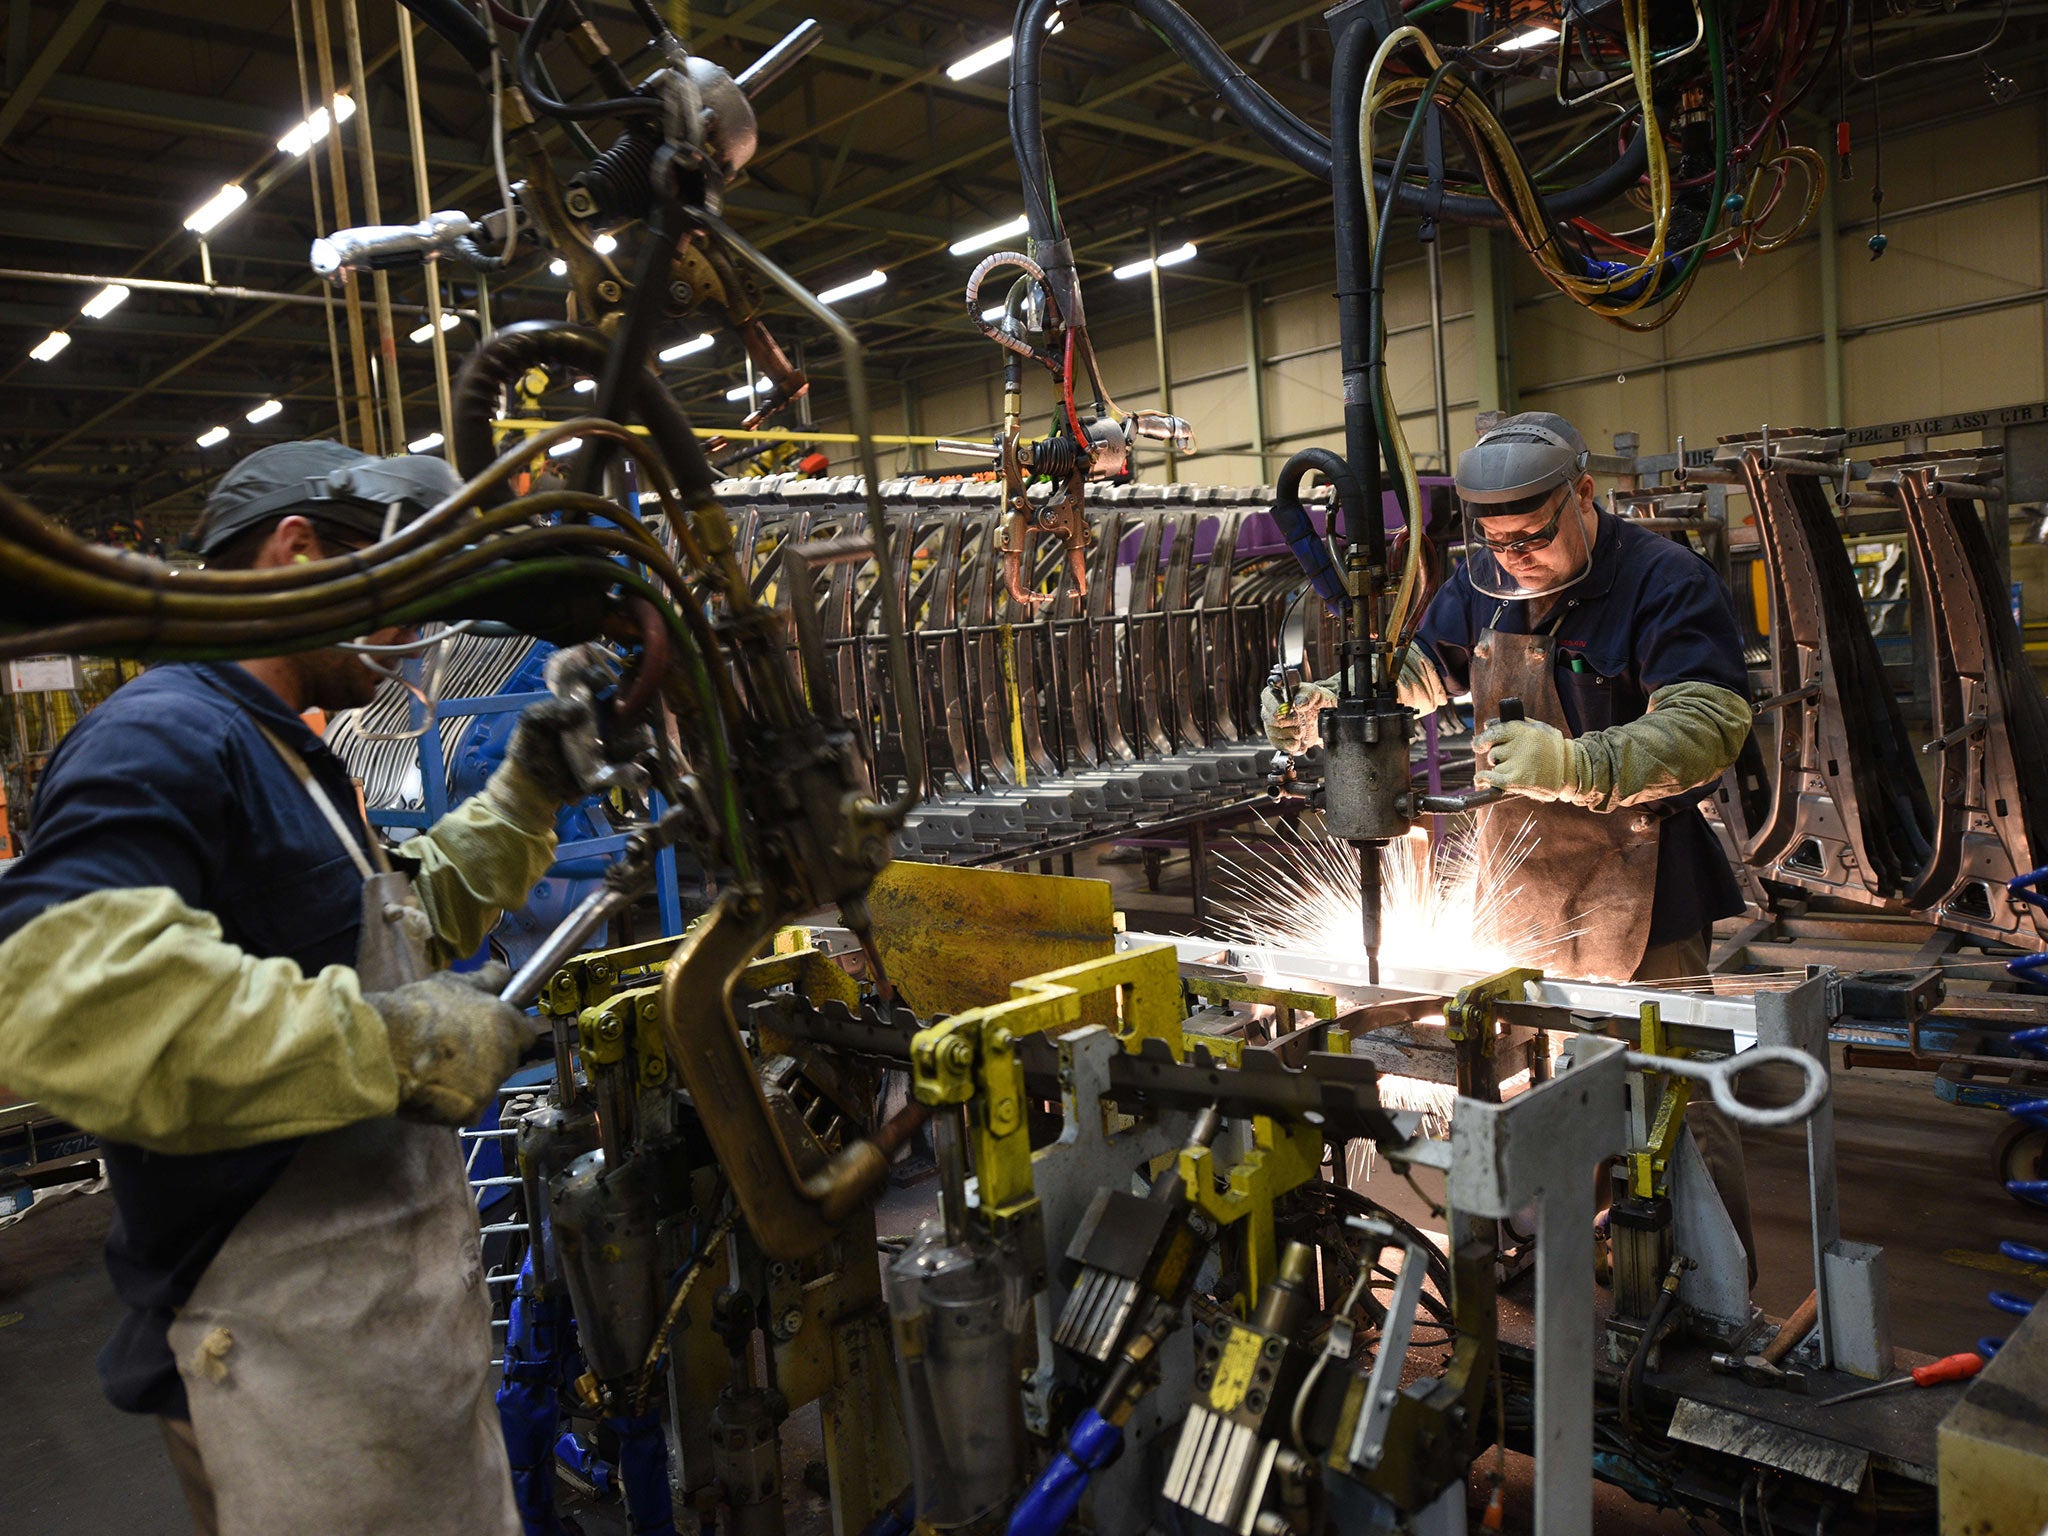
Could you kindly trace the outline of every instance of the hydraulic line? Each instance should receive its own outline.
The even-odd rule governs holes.
[[[1335,171],[1328,143],[1247,78],[1197,22],[1171,0],[1115,0],[1139,12],[1218,94],[1273,146],[1318,180],[1329,180]],[[1040,64],[1047,22],[1061,7],[1058,0],[1025,0],[1015,24],[1010,97],[1010,122],[1021,171],[1027,215],[1034,240],[1049,244],[1060,239],[1043,130]],[[1640,130],[1615,163],[1583,183],[1548,196],[1552,214],[1563,217],[1598,208],[1638,182],[1647,167],[1651,135]],[[1435,213],[1445,222],[1486,227],[1506,227],[1510,218],[1497,198],[1445,193]],[[1423,213],[1428,189],[1404,185],[1397,188],[1396,211],[1405,214]],[[1375,191],[1383,193],[1390,182],[1374,167]],[[1437,8],[1433,3],[1409,13],[1415,17]]]

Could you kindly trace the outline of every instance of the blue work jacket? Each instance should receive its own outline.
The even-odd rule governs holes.
[[[1712,567],[1689,547],[1602,512],[1586,577],[1563,592],[1535,630],[1556,638],[1556,690],[1574,736],[1627,723],[1643,716],[1653,691],[1674,682],[1706,682],[1749,697],[1743,644],[1727,590]],[[1717,919],[1742,912],[1743,900],[1719,843],[1688,793],[1654,805],[1662,818],[1656,888],[1648,941],[1652,946],[1693,938]],[[1462,562],[1433,600],[1417,633],[1455,696],[1469,691],[1472,647],[1488,627],[1505,634],[1530,634],[1532,605],[1527,600],[1504,600],[1476,591]]]
[[[307,973],[355,962],[363,879],[333,830],[258,728],[258,723],[302,755],[343,815],[358,802],[345,766],[276,694],[237,664],[175,664],[152,668],[91,712],[59,745],[37,790],[27,852],[0,880],[0,942],[52,906],[102,890],[168,886],[189,906],[218,918],[225,940],[260,958],[291,958]],[[216,1153],[174,1157],[110,1142],[103,1150],[116,1211],[105,1249],[109,1272],[128,1313],[99,1357],[103,1388],[115,1407],[185,1417],[184,1393],[165,1334],[170,1322],[235,1226],[278,1177],[299,1145],[293,1140]]]

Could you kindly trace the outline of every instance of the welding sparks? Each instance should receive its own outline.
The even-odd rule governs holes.
[[[1382,850],[1383,953],[1393,986],[1401,971],[1469,973],[1475,978],[1518,966],[1541,966],[1554,951],[1581,932],[1520,914],[1518,873],[1536,839],[1527,821],[1488,868],[1473,839],[1446,840],[1434,847],[1421,827]],[[1250,958],[1258,969],[1283,970],[1278,953],[1304,952],[1364,964],[1357,858],[1349,844],[1284,828],[1274,851],[1237,860],[1219,854],[1227,893],[1217,903],[1231,938],[1253,949],[1276,952],[1271,962]],[[1419,1114],[1419,1133],[1434,1140],[1448,1137],[1456,1091],[1453,1084],[1382,1071],[1377,1086],[1385,1108]],[[1350,1144],[1345,1182],[1357,1189],[1372,1177],[1373,1145],[1361,1139]],[[1529,1086],[1525,1071],[1500,1084],[1504,1094]]]
[[[1490,974],[1514,966],[1538,966],[1582,929],[1564,929],[1518,914],[1520,887],[1515,878],[1536,841],[1527,821],[1487,869],[1474,840],[1444,841],[1434,851],[1421,829],[1390,843],[1382,853],[1382,950],[1389,968]],[[1356,855],[1346,843],[1283,829],[1276,852],[1237,860],[1219,855],[1231,893],[1217,902],[1231,937],[1244,945],[1278,951],[1308,951],[1339,960],[1364,960]]]

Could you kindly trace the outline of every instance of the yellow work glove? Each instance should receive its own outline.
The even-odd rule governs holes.
[[[385,1028],[363,999],[354,970],[332,965],[309,977],[290,958],[260,958],[224,941],[217,917],[186,906],[173,889],[153,887],[99,891],[47,908],[0,945],[0,1081],[92,1134],[164,1154],[191,1155],[316,1134],[393,1113],[399,1096]]]
[[[1474,773],[1475,785],[1501,789],[1540,801],[1563,799],[1572,782],[1575,743],[1555,727],[1537,720],[1494,721],[1474,738],[1475,751],[1487,750],[1489,766]]]
[[[1668,683],[1651,694],[1647,713],[1633,722],[1573,739],[1574,767],[1568,798],[1591,809],[1604,811],[1667,797],[1710,783],[1733,764],[1750,732],[1753,711],[1741,694],[1706,682]]]
[[[1283,697],[1279,689],[1270,685],[1261,692],[1261,717],[1266,736],[1273,746],[1291,754],[1301,754],[1320,743],[1319,714],[1337,703],[1334,678],[1324,683],[1305,683],[1298,686],[1290,699]]]
[[[516,1066],[521,1052],[537,1036],[534,1020],[496,997],[511,975],[507,967],[494,961],[471,973],[442,972],[387,992],[364,994],[363,999],[384,1021],[398,1078],[398,1112],[402,1117],[459,1127],[475,1120]]]
[[[494,772],[484,790],[441,817],[430,829],[400,845],[398,859],[411,866],[413,890],[434,931],[429,958],[439,966],[473,953],[507,910],[523,906],[553,861],[556,844],[554,818],[560,803],[509,757]]]
[[[1397,682],[1399,702],[1422,713],[1441,708],[1450,700],[1447,687],[1433,660],[1421,644],[1412,642],[1404,652]]]
[[[1732,765],[1749,733],[1752,715],[1748,701],[1731,690],[1703,682],[1679,682],[1654,690],[1645,716],[1627,724],[1569,739],[1554,727],[1535,721],[1494,722],[1475,739],[1475,748],[1489,748],[1491,766],[1475,774],[1475,782],[1542,800],[1564,800],[1601,812],[1671,796],[1711,782]]]

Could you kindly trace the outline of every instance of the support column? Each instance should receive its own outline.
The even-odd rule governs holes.
[[[1259,322],[1260,289],[1258,284],[1248,284],[1243,291],[1243,316],[1245,339],[1247,381],[1249,395],[1252,453],[1256,461],[1255,483],[1268,484],[1274,478],[1266,470],[1267,423],[1262,360],[1261,328]]]
[[[399,41],[411,158],[420,220],[426,221],[434,212],[424,147],[424,134],[413,31],[414,19],[403,5],[394,5]],[[425,263],[427,313],[441,431],[445,442],[452,445],[454,434],[447,344],[443,327],[439,260]],[[404,442],[393,443],[393,453],[403,450]]]
[[[1428,290],[1432,349],[1434,414],[1439,472],[1450,472],[1447,369],[1443,322],[1443,304],[1441,230],[1440,226],[1436,236],[1427,243]]]
[[[1819,281],[1824,381],[1824,426],[1845,427],[1839,293],[1838,241],[1838,209],[1835,179],[1831,173],[1825,180],[1819,216]]]
[[[344,32],[357,107],[354,118],[358,164],[367,222],[371,225],[383,224],[375,159],[367,72],[364,66],[357,0],[342,0]],[[378,326],[381,373],[388,430],[387,453],[403,453],[407,441],[388,273],[380,269],[372,273]],[[338,123],[329,137],[339,138]]]
[[[359,284],[352,278],[343,285],[358,427],[357,447],[366,452],[376,452],[377,426]],[[323,105],[330,109],[336,92],[327,0],[310,0],[314,51]],[[339,126],[330,124],[330,132],[308,154],[324,153],[329,167],[336,228],[348,227],[352,223]],[[359,117],[367,110],[360,81],[353,85]]]
[[[1151,299],[1160,396],[1159,410],[1166,415],[1173,414],[1169,359],[1163,314],[1163,289],[1158,263],[1159,247],[1156,225],[1149,233],[1152,264],[1150,272]],[[1177,481],[1177,465],[1171,447],[1163,452],[1164,479],[1169,483]]]
[[[1510,346],[1512,319],[1511,294],[1500,237],[1496,232],[1474,228],[1467,248],[1474,319],[1477,385],[1476,404],[1478,412],[1509,412],[1515,408]]]
[[[337,421],[335,430],[344,446],[350,443],[347,397],[339,339],[333,303],[327,303],[321,307],[327,336]],[[291,14],[294,32],[294,49],[302,106],[302,121],[310,121],[314,107],[308,73],[304,29],[298,0],[291,0]],[[322,231],[327,228],[320,182],[319,155],[311,147],[305,157],[315,230]],[[27,0],[20,0],[25,11]]]
[[[902,397],[905,436],[923,436],[920,392],[907,376],[900,381]],[[925,468],[923,446],[915,443],[906,445],[904,450],[906,471],[912,474],[922,474]]]

